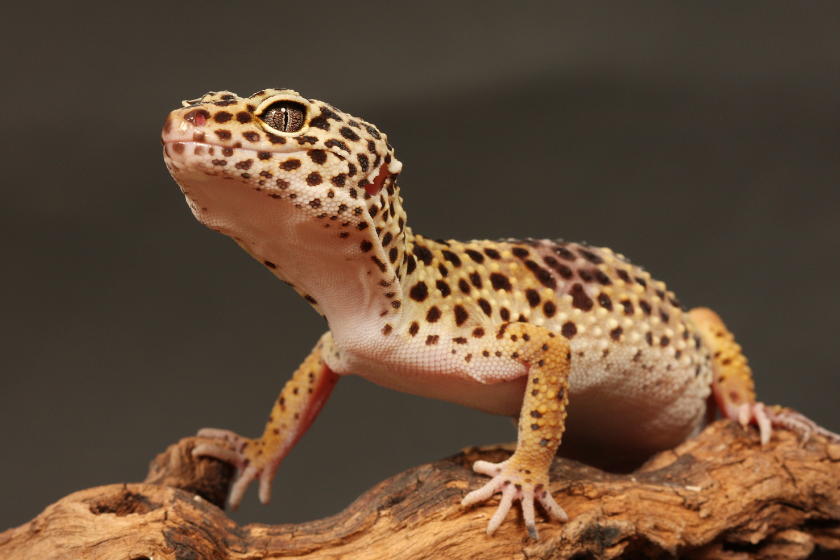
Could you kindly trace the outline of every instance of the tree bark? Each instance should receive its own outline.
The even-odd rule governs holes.
[[[237,525],[221,510],[233,469],[211,458],[193,459],[191,452],[199,438],[186,438],[153,460],[146,482],[97,487],[72,494],[50,506],[30,523],[0,533],[0,557],[7,560],[67,558],[144,560],[296,558],[390,559],[461,558],[607,558],[674,557],[697,559],[832,558],[840,556],[840,446],[815,437],[802,446],[794,434],[778,429],[769,445],[760,448],[757,433],[720,420],[676,449],[660,453],[630,475],[611,474],[570,460],[555,459],[551,471],[552,493],[571,518],[565,525],[538,514],[539,542],[529,540],[516,506],[494,536],[486,536],[486,526],[499,501],[493,498],[483,506],[465,509],[458,503],[465,494],[488,480],[471,472],[470,466],[477,458],[496,462],[509,456],[513,447],[470,448],[451,458],[411,469],[377,485],[336,516],[296,525]]]

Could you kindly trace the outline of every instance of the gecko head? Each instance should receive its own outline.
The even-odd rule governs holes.
[[[396,230],[395,208],[400,209],[396,180],[401,168],[385,135],[372,125],[342,112],[326,103],[305,98],[291,90],[266,89],[244,99],[228,91],[211,92],[198,99],[183,102],[183,107],[172,112],[165,121],[162,136],[166,166],[184,193],[195,216],[209,227],[247,242],[248,228],[268,222],[290,222],[321,226],[330,235],[349,240],[364,230]],[[263,231],[250,233],[257,236],[267,233]],[[405,219],[399,219],[401,231]]]

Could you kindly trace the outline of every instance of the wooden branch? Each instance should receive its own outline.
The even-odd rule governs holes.
[[[658,454],[632,475],[614,475],[571,461],[556,458],[551,473],[553,495],[571,517],[567,525],[545,519],[538,523],[541,540],[534,543],[527,536],[519,513],[512,513],[493,537],[485,535],[486,526],[499,501],[494,499],[484,506],[466,509],[458,504],[465,493],[486,481],[468,468],[477,459],[498,461],[510,454],[509,446],[466,450],[451,458],[414,468],[377,485],[336,516],[300,525],[236,525],[219,509],[230,481],[231,469],[212,459],[193,460],[190,452],[199,438],[184,439],[156,458],[144,483],[103,486],[74,493],[47,508],[31,522],[0,534],[0,557],[7,560],[63,558],[153,560],[198,558],[229,559],[341,557],[345,559],[504,558],[601,558],[678,556],[696,559],[805,558],[816,552],[840,554],[840,446],[814,437],[802,448],[794,435],[779,429],[768,446],[760,448],[755,431],[747,432],[731,422],[719,421],[676,449]]]

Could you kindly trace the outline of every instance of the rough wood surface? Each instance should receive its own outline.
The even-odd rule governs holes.
[[[190,453],[198,438],[184,439],[154,460],[145,483],[103,486],[74,493],[50,506],[33,521],[0,534],[0,557],[6,560],[66,558],[153,560],[295,558],[391,559],[454,558],[608,558],[675,557],[701,559],[840,558],[840,448],[815,437],[802,448],[793,434],[777,430],[771,443],[762,450],[754,433],[722,420],[674,450],[658,454],[636,472],[626,475],[610,474],[569,460],[555,459],[551,473],[553,494],[572,519],[566,525],[541,518],[539,543],[527,538],[520,515],[512,513],[493,538],[484,529],[498,502],[496,498],[483,507],[464,509],[459,504],[462,495],[486,481],[468,469],[475,459],[498,461],[511,453],[505,446],[468,450],[448,459],[414,468],[377,485],[336,516],[300,525],[236,525],[217,507],[226,493],[232,470],[211,459],[193,460]]]

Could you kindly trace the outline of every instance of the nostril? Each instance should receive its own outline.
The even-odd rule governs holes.
[[[185,120],[196,126],[203,126],[210,117],[210,113],[203,109],[195,109],[188,112],[183,115],[184,120]]]

